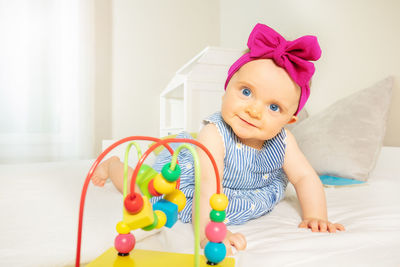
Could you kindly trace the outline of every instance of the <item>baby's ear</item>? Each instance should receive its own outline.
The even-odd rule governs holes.
[[[296,122],[298,119],[298,117],[294,115],[293,115],[291,119],[287,122],[287,124],[291,124]]]

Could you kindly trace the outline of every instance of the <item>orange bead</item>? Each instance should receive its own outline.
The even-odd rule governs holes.
[[[180,212],[185,207],[186,203],[186,198],[184,194],[181,190],[177,189],[174,189],[172,192],[166,195],[165,195],[164,199],[165,199],[177,205],[178,207],[178,212]]]
[[[228,199],[225,194],[221,193],[222,194],[213,194],[210,199],[210,205],[214,210],[221,211],[225,210],[228,205]]]
[[[162,174],[159,173],[154,179],[153,185],[155,190],[159,193],[162,194],[167,194],[171,192],[175,189],[176,185],[176,182],[169,182],[163,178]]]

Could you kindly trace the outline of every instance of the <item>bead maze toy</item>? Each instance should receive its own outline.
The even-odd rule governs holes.
[[[228,204],[228,199],[221,191],[219,172],[214,159],[208,149],[203,145],[195,140],[174,138],[162,139],[144,136],[132,136],[120,140],[108,147],[94,162],[87,175],[82,191],[80,204],[75,267],[80,267],[82,230],[84,206],[87,189],[91,178],[98,165],[111,150],[124,143],[130,142],[125,151],[122,220],[116,224],[117,235],[114,241],[114,246],[86,266],[88,267],[103,266],[113,266],[117,267],[130,266],[204,266],[217,265],[221,267],[235,266],[234,258],[226,258],[226,248],[222,242],[226,235],[227,229],[224,223],[226,214],[225,210]],[[181,172],[177,158],[182,149],[188,149],[193,156],[195,170],[194,233],[194,254],[174,253],[134,249],[136,240],[131,231],[140,228],[147,231],[164,227],[172,228],[178,219],[178,214],[186,205],[186,196],[179,190],[180,172]],[[200,254],[200,213],[199,208],[200,202],[199,198],[200,192],[200,169],[197,153],[193,145],[197,146],[207,154],[214,168],[217,184],[216,193],[211,196],[210,201],[211,210],[209,223],[205,229],[206,236],[209,241],[204,248],[204,256]],[[153,168],[143,163],[149,154],[160,146],[164,146],[172,155],[171,162],[166,164],[162,169],[161,173],[157,173]],[[131,178],[130,191],[128,195],[128,156],[132,145],[136,148],[139,158]],[[140,148],[134,141],[143,140],[155,142],[142,154]],[[168,143],[183,143],[174,151]],[[158,200],[152,206],[149,200],[153,197],[162,197]],[[141,194],[135,191],[135,185],[139,187]]]

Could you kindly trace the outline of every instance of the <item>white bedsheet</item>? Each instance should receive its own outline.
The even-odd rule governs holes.
[[[375,170],[366,185],[341,188],[326,188],[329,216],[330,220],[344,224],[347,231],[334,234],[324,233],[312,233],[308,230],[297,228],[300,218],[300,210],[293,187],[289,186],[285,198],[270,214],[241,226],[229,227],[233,231],[241,231],[247,237],[248,245],[247,250],[235,253],[236,266],[400,266],[400,148],[384,147]],[[85,177],[93,161],[66,162],[17,165],[0,165],[0,208],[2,213],[0,221],[0,266],[62,266],[74,264],[80,194]],[[121,218],[122,196],[108,183],[104,188],[89,187],[85,209],[82,254],[82,262],[90,261],[112,246],[115,235],[115,225]],[[150,232],[136,231],[137,248],[189,253],[193,253],[193,234],[191,225],[178,222],[173,228]]]

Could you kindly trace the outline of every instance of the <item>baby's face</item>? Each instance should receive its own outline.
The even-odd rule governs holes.
[[[293,115],[296,112],[300,95],[300,88],[293,81],[283,68],[279,68],[271,59],[261,59],[247,63],[241,67],[239,71],[234,74],[229,83],[222,100],[222,106],[221,110],[222,116],[226,123],[231,126],[235,133],[243,143],[255,148],[261,148],[264,141],[272,138],[277,135],[286,124],[296,121],[297,118]]]

